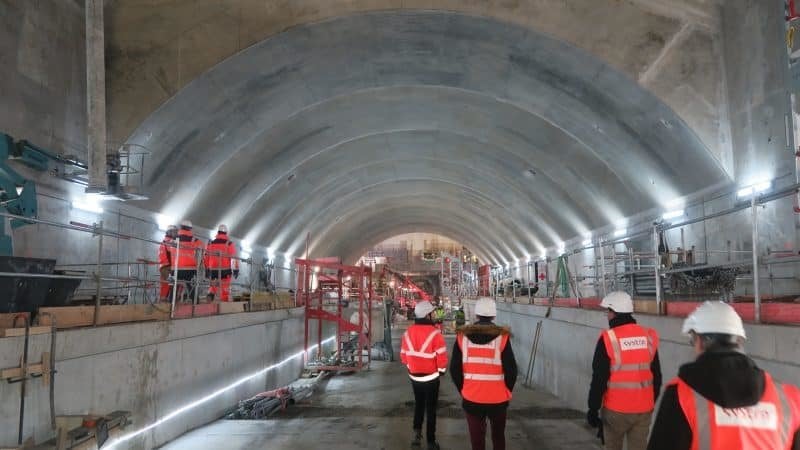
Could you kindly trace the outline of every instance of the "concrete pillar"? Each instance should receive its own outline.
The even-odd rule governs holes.
[[[786,182],[793,182],[794,161],[791,146],[791,138],[787,139],[787,124],[791,125],[789,98],[787,88],[787,55],[784,37],[785,22],[784,11],[784,0],[737,0],[722,2],[722,26],[725,74],[729,104],[735,180],[740,186],[792,174]]]
[[[104,17],[104,0],[86,0],[85,4],[86,24],[86,63],[87,85],[87,143],[89,182],[87,192],[104,192],[108,189],[107,166],[107,157],[105,72]]]

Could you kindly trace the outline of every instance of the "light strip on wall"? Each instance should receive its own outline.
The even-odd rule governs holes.
[[[73,200],[72,203],[72,207],[81,210],[92,213],[101,214],[105,211],[96,203],[91,202],[87,200]]]
[[[141,435],[146,432],[153,429],[166,422],[215,398],[257,377],[261,376],[290,362],[305,355],[305,349],[295,353],[283,360],[244,377],[199,399],[187,404],[168,414],[147,426],[122,436],[110,442],[103,446],[104,449],[110,449],[115,448],[119,445]],[[322,344],[324,345],[334,340],[335,336],[323,340]],[[317,343],[308,349],[310,352],[317,348]]]
[[[662,214],[662,219],[665,220],[669,220],[677,218],[685,215],[683,208],[678,210],[668,211]]]

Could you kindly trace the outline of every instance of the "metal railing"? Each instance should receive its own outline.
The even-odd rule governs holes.
[[[77,222],[62,223],[51,220],[23,217],[0,212],[0,219],[17,219],[53,229],[83,233],[96,241],[96,256],[93,260],[80,262],[68,261],[54,266],[53,273],[0,272],[0,277],[60,280],[75,280],[81,282],[70,298],[76,304],[94,304],[96,325],[101,304],[147,304],[168,306],[173,318],[178,304],[191,304],[195,306],[204,302],[211,287],[218,288],[223,277],[223,268],[216,268],[216,276],[207,277],[203,262],[206,257],[229,257],[221,252],[210,252],[204,247],[195,251],[195,266],[192,277],[178,276],[177,254],[181,250],[179,241],[171,243],[114,231],[105,227],[102,220],[91,225]],[[296,272],[291,264],[287,267],[280,267],[262,257],[260,263],[256,263],[254,257],[231,256],[231,260],[237,261],[244,276],[230,282],[230,299],[237,297],[247,299],[252,311],[253,293],[259,291],[288,291],[293,289]],[[125,261],[109,261],[107,256],[110,239],[127,242],[127,252],[137,254],[135,259],[130,257]],[[174,266],[170,268],[170,276],[166,279],[162,276],[157,256],[161,245],[166,245],[173,253]],[[168,285],[169,297],[164,299],[161,292],[164,285]],[[194,316],[194,306],[190,315]],[[219,301],[219,295],[213,301]]]
[[[734,196],[731,206],[709,214],[670,223],[660,221],[652,224],[649,229],[641,227],[623,238],[604,240],[565,253],[570,259],[591,260],[592,264],[582,266],[582,273],[570,272],[569,284],[576,287],[584,285],[593,297],[600,297],[615,289],[634,290],[637,280],[645,278],[650,281],[658,315],[664,313],[667,288],[662,284],[666,276],[708,269],[740,268],[749,272],[749,276],[737,276],[736,280],[752,282],[752,294],[755,313],[754,322],[761,322],[762,296],[760,281],[767,280],[770,284],[770,290],[774,293],[773,283],[777,280],[800,282],[797,276],[775,276],[772,270],[775,265],[800,263],[797,249],[789,251],[760,250],[762,238],[759,234],[759,210],[768,203],[795,195],[800,185],[794,184],[765,195],[755,195],[747,200],[737,200]],[[729,241],[727,249],[688,249],[683,240],[683,228],[695,224],[717,220],[750,209],[750,250],[733,250]],[[525,264],[510,269],[493,269],[491,277],[491,293],[497,300],[515,302],[522,297],[527,297],[533,303],[533,296],[521,295],[515,284],[509,287],[501,286],[501,279],[518,278],[530,281],[530,266],[534,262],[528,262],[528,277],[524,276]],[[540,287],[535,298],[561,298],[556,288],[557,281],[552,279],[551,264],[557,264],[557,257],[538,261],[545,280],[534,280]],[[659,233],[681,228],[681,246],[671,251],[659,251]],[[696,264],[687,262],[688,253],[695,257],[703,257],[701,263]],[[705,239],[708,233],[704,230],[705,235],[697,233],[696,239]],[[668,258],[673,264],[663,265],[664,258]],[[626,247],[626,251],[617,251],[620,246]],[[573,292],[579,299],[581,293]],[[765,267],[767,274],[761,275]]]

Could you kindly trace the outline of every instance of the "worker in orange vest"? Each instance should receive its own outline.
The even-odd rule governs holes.
[[[439,450],[439,445],[435,439],[436,425],[436,414],[441,375],[446,371],[447,363],[446,344],[440,331],[435,327],[431,316],[434,310],[433,305],[428,301],[420,301],[415,305],[414,313],[416,318],[414,324],[410,326],[404,334],[401,343],[400,361],[407,366],[415,398],[415,406],[413,424],[412,447],[421,447],[423,418],[427,415],[426,437],[428,450]]]
[[[225,224],[219,225],[217,234],[214,240],[210,241],[206,248],[204,259],[204,264],[206,271],[206,278],[217,281],[211,284],[208,294],[209,300],[214,300],[219,292],[220,301],[226,302],[230,300],[230,293],[231,277],[238,279],[239,273],[239,261],[236,257],[236,251],[235,244],[228,237],[228,229]]]
[[[475,313],[478,319],[476,323],[460,328],[453,349],[450,369],[452,378],[463,399],[462,404],[468,424],[472,450],[484,450],[486,437],[486,420],[490,423],[493,450],[505,450],[505,429],[508,407],[516,380],[518,371],[510,340],[510,332],[508,328],[495,325],[493,321],[496,316],[496,304],[492,298],[481,298],[476,302]]]
[[[177,256],[172,260],[173,265],[172,270],[177,270],[177,278],[175,286],[178,288],[178,292],[183,291],[182,297],[189,299],[193,299],[195,286],[193,282],[196,279],[199,262],[202,261],[202,253],[204,246],[200,240],[193,236],[192,223],[188,219],[181,222],[176,241],[176,247],[174,250]]]
[[[587,422],[594,427],[601,427],[599,436],[603,439],[606,450],[622,450],[627,439],[627,450],[644,450],[647,445],[647,438],[656,399],[660,391],[662,379],[658,351],[659,339],[655,330],[638,325],[632,316],[633,308],[632,298],[625,292],[617,291],[608,294],[601,302],[601,306],[608,309],[609,329],[603,331],[598,339],[592,364],[593,372],[588,402]],[[599,413],[602,406],[602,423]]]
[[[169,225],[166,231],[162,242],[159,246],[158,255],[158,259],[160,278],[159,301],[169,301],[170,285],[167,280],[171,274],[172,260],[172,255],[175,249],[174,241],[177,237],[178,230],[175,225]]]
[[[770,374],[760,368],[742,351],[746,334],[740,317],[730,305],[716,301],[703,303],[684,322],[683,333],[689,335],[697,357],[695,361],[681,366],[677,377],[669,383],[663,395],[648,446],[648,450],[800,450],[800,390],[795,386],[776,382]]]

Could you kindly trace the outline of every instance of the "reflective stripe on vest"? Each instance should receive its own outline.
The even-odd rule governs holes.
[[[696,439],[693,443],[692,450],[723,450],[723,446],[730,444],[731,436],[719,436],[725,433],[739,433],[746,438],[750,446],[743,446],[740,450],[759,450],[770,438],[770,433],[778,433],[771,438],[779,438],[780,442],[777,450],[791,448],[793,437],[790,429],[793,419],[791,410],[783,386],[772,381],[769,375],[765,373],[765,390],[761,400],[758,404],[750,407],[726,409],[719,406],[704,397],[680,379],[671,384],[677,384],[679,402],[689,424],[693,435]],[[694,411],[686,410],[690,407],[682,401],[682,396],[686,396],[690,391]],[[771,398],[773,388],[776,398]],[[687,417],[693,413],[695,417]],[[717,438],[712,437],[716,432]]]
[[[464,399],[475,403],[486,404],[499,404],[509,401],[512,396],[505,383],[505,376],[502,364],[502,352],[508,338],[505,334],[494,338],[489,344],[476,344],[470,341],[468,336],[461,334],[456,338],[462,352],[462,362],[464,382],[461,392]]]
[[[438,353],[442,353],[446,351],[446,348],[443,347],[432,352],[424,352],[424,350],[428,348],[436,335],[439,331],[434,329],[428,336],[420,348],[419,351],[415,349],[407,332],[404,337],[408,350],[402,351],[404,353],[409,356],[413,356],[425,358],[435,358]]]
[[[638,382],[608,382],[607,386],[610,388],[621,389],[639,389],[651,386],[653,385],[653,382],[650,380],[646,381]]]
[[[613,358],[614,363],[611,367],[611,371],[629,371],[650,370],[650,363],[632,364],[622,364],[622,352],[619,341],[614,330],[609,328],[608,333],[613,352]],[[651,337],[648,333],[646,337],[648,344],[648,349],[652,359],[655,355],[655,346]]]
[[[464,380],[487,381],[505,381],[505,374],[473,374],[464,374]]]
[[[462,350],[462,363],[473,363],[493,365],[497,365],[502,367],[501,352],[501,339],[499,338],[494,339],[490,344],[473,344],[465,334],[462,338],[461,346]],[[489,349],[493,350],[494,354],[492,358],[469,356],[467,349]]]
[[[657,338],[652,331],[636,324],[630,323],[603,331],[602,337],[610,363],[607,389],[603,397],[603,405],[608,409],[616,412],[629,414],[651,412],[654,407],[653,376],[650,368],[657,351]]]
[[[425,382],[432,381],[440,377],[441,374],[438,370],[437,372],[424,376],[416,376],[412,374],[409,374],[409,378],[414,381],[421,382]]]

